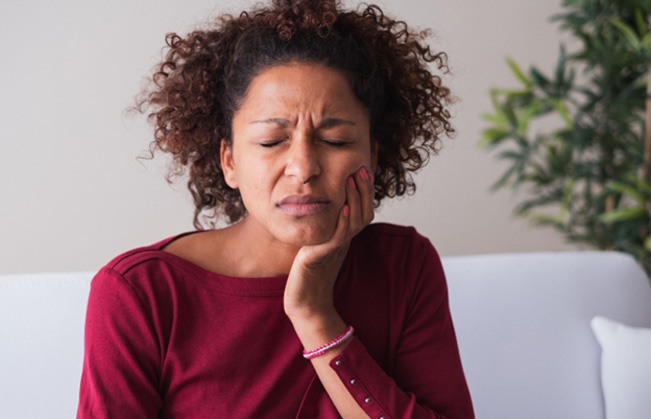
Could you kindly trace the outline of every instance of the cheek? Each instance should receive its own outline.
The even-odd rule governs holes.
[[[261,189],[263,185],[269,182],[274,172],[273,162],[258,155],[254,151],[244,148],[236,150],[235,166],[234,175],[236,180],[241,186],[245,186],[250,189]]]
[[[370,170],[372,169],[372,160],[370,152],[358,152],[349,159],[346,165],[346,177],[354,174],[363,166]]]
[[[252,205],[267,205],[269,202],[279,198],[279,196],[286,192],[286,188],[283,188],[283,184],[282,179],[283,171],[275,165],[261,159],[251,164],[247,165],[244,175],[245,180],[240,183],[240,191],[245,199]]]
[[[332,186],[339,191],[341,196],[345,199],[345,189],[348,178],[354,175],[360,167],[364,166],[370,169],[370,162],[371,164],[370,156],[366,156],[361,153],[359,155],[353,156],[344,163],[343,165],[341,161],[334,165],[331,178]]]

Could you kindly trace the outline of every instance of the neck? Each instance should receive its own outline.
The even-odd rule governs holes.
[[[267,232],[257,226],[254,221],[245,216],[240,222],[228,228],[230,233],[233,252],[233,257],[237,259],[242,271],[242,276],[259,277],[275,276],[288,274],[290,270],[299,248],[279,241]]]

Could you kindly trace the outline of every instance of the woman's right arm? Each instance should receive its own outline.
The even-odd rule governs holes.
[[[124,278],[117,272],[109,268],[103,268],[92,281],[87,311],[84,344],[84,356],[77,418],[142,418],[157,417],[162,405],[162,400],[157,388],[161,358],[161,351],[153,321],[147,313],[142,300]]]

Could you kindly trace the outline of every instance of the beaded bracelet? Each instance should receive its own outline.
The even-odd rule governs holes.
[[[354,332],[354,328],[352,326],[348,326],[344,332],[340,335],[331,341],[313,350],[309,351],[303,351],[303,357],[308,360],[319,356],[336,347],[340,346],[352,338]]]

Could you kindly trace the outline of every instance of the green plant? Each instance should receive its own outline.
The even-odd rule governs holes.
[[[600,249],[614,249],[629,252],[637,258],[647,271],[651,271],[651,109],[646,109],[649,103],[647,89],[651,84],[651,0],[563,0],[563,13],[551,18],[578,40],[570,53],[561,45],[558,62],[552,75],[546,75],[534,66],[526,72],[514,61],[508,58],[507,62],[521,86],[514,89],[495,88],[490,91],[494,110],[484,116],[488,124],[483,133],[482,145],[499,151],[498,157],[508,162],[507,170],[493,188],[524,187],[528,192],[516,208],[516,214],[526,217],[539,224],[555,226],[569,241],[585,243]]]

